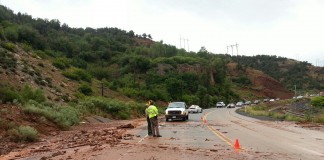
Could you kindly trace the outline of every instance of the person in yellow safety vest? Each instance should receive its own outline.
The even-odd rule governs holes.
[[[158,110],[156,106],[154,106],[154,102],[152,100],[148,100],[150,101],[148,102],[149,106],[146,111],[147,111],[151,124],[152,132],[153,137],[162,137],[159,132],[158,123]]]
[[[151,136],[152,136],[152,129],[151,124],[147,110],[149,106],[149,101],[147,104],[146,102],[145,116],[146,114],[147,125],[148,135]]]

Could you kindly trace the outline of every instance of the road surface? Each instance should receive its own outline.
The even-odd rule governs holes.
[[[125,122],[118,121],[114,121],[101,124],[91,124],[76,126],[74,130],[58,133],[51,137],[43,138],[40,142],[29,145],[22,149],[18,149],[6,155],[0,157],[0,159],[14,159],[33,160],[46,159],[59,160],[63,159],[106,160],[187,160],[195,159],[204,160],[216,159],[237,160],[271,159],[275,160],[280,159],[296,159],[315,160],[324,159],[324,134],[323,130],[313,130],[302,128],[292,122],[270,121],[264,121],[240,115],[235,112],[236,109],[218,108],[207,109],[202,113],[189,114],[189,121],[176,121],[166,122],[164,117],[160,116],[160,132],[163,137],[159,138],[147,136],[146,121],[144,118]],[[130,126],[125,128],[117,126]],[[239,146],[235,145],[237,139]],[[130,125],[130,123],[134,124],[135,128]]]
[[[138,128],[137,134],[141,140],[135,139],[134,147],[121,155],[118,159],[126,159],[141,157],[141,153],[144,153],[144,157],[152,157],[156,159],[247,159],[312,159],[316,160],[320,159],[324,159],[324,132],[300,128],[292,122],[270,121],[263,121],[238,114],[234,111],[237,109],[218,108],[206,110],[202,113],[190,114],[189,121],[185,122],[179,121],[166,122],[163,120],[160,124],[160,131],[163,137],[159,138],[147,137],[145,128]],[[159,151],[148,152],[136,150],[136,146],[144,146],[149,146],[148,151],[155,146]],[[174,154],[172,148],[182,151],[180,155]],[[236,139],[240,146],[240,149],[235,149]],[[104,159],[108,155],[103,155],[96,157]]]

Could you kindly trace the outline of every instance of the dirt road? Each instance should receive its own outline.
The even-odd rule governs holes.
[[[85,159],[104,160],[109,159],[116,160],[141,159],[153,160],[176,159],[180,160],[195,159],[205,160],[214,159],[319,159],[323,158],[323,151],[324,135],[322,131],[317,131],[301,128],[290,122],[277,122],[263,121],[239,115],[232,109],[219,108],[221,109],[210,109],[198,114],[190,114],[189,121],[184,122],[180,121],[165,122],[164,118],[160,116],[160,128],[162,138],[148,137],[146,129],[146,121],[142,119],[131,121],[126,121],[110,122],[103,124],[84,124],[77,127],[70,131],[61,132],[55,134],[50,137],[45,137],[39,142],[32,145],[28,145],[22,149],[17,150],[1,157],[0,159],[24,159],[29,160],[44,159]],[[233,146],[236,139],[238,139],[241,149],[234,149]]]

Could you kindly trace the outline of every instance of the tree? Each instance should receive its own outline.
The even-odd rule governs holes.
[[[207,50],[203,45],[198,52],[197,55],[200,57],[204,58],[208,58],[208,56],[209,52]]]
[[[131,29],[128,33],[128,34],[130,37],[134,37],[135,35],[134,31],[132,30]]]
[[[143,33],[142,35],[145,40],[147,37],[146,33]]]
[[[204,104],[205,100],[205,95],[207,95],[207,88],[203,87],[205,86],[199,85],[198,88],[196,95],[198,97],[199,101],[199,105],[202,106],[206,106],[205,102]]]
[[[184,86],[184,82],[181,80],[174,78],[169,78],[165,81],[167,89],[167,90],[169,94],[173,100],[178,100],[182,99]]]

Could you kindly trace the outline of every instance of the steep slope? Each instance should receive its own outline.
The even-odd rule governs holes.
[[[229,74],[232,79],[234,79],[242,75],[246,76],[250,81],[251,83],[240,85],[237,89],[239,93],[239,94],[242,98],[247,100],[251,100],[251,98],[278,98],[285,99],[290,98],[293,96],[293,92],[289,91],[278,81],[266,74],[265,74],[261,71],[256,70],[252,68],[247,68],[242,74],[242,71],[238,71],[237,68],[237,63],[230,63],[228,64]]]

